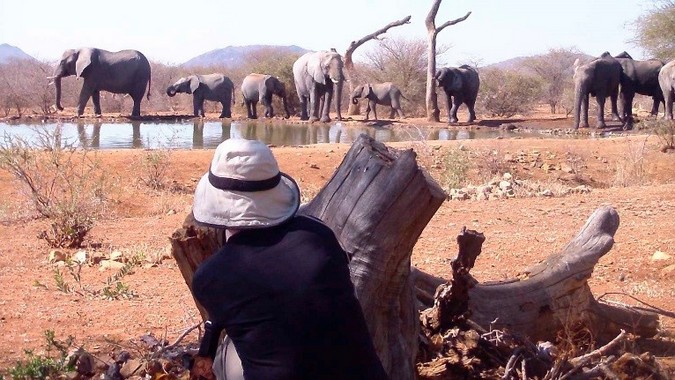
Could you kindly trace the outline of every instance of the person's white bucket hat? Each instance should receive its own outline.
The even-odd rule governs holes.
[[[269,147],[260,141],[240,139],[228,139],[217,146],[209,170],[200,180],[196,188],[193,204],[193,214],[197,222],[210,226],[240,229],[261,228],[279,225],[295,215],[300,205],[300,190],[293,179],[279,170],[278,164]]]

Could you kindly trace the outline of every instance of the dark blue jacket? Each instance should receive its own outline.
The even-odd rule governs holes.
[[[308,217],[297,216],[277,227],[241,231],[230,238],[223,248],[200,265],[193,277],[192,287],[195,297],[206,309],[215,328],[207,334],[219,334],[223,327],[233,341],[242,361],[245,378],[249,380],[350,379],[378,380],[388,378],[376,353],[350,279],[347,255],[340,246],[332,230],[318,221]],[[214,339],[205,335],[204,339]]]

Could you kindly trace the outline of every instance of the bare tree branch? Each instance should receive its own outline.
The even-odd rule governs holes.
[[[363,37],[357,41],[352,41],[347,49],[345,53],[345,57],[344,64],[347,69],[353,69],[353,63],[352,56],[354,51],[360,46],[366,42],[370,40],[379,40],[379,36],[387,32],[391,28],[402,25],[410,23],[411,16],[410,15],[398,21],[393,21],[384,27],[370,34]]]
[[[469,11],[465,16],[458,18],[457,19],[448,21],[440,26],[436,29],[436,33],[438,33],[445,28],[449,26],[454,25],[461,22],[466,20],[470,15],[473,12]]]

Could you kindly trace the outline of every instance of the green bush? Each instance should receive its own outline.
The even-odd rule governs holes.
[[[47,241],[51,247],[75,248],[81,246],[86,236],[94,225],[95,219],[101,212],[105,204],[105,175],[96,158],[95,153],[86,149],[80,149],[61,138],[61,129],[58,127],[52,130],[44,129],[36,129],[36,140],[32,141],[22,137],[5,134],[0,145],[0,168],[8,171],[22,186],[23,194],[33,205],[38,214],[50,220],[50,227],[40,233],[38,237]]]
[[[446,190],[456,188],[461,188],[466,184],[468,171],[470,166],[469,163],[469,157],[468,153],[458,148],[453,148],[444,155],[443,164],[442,181]]]
[[[55,379],[67,372],[74,370],[74,365],[68,362],[68,352],[73,345],[74,339],[71,335],[64,341],[60,341],[55,338],[55,333],[51,329],[44,332],[46,343],[45,347],[46,351],[46,355],[37,355],[31,350],[25,350],[26,359],[16,362],[16,365],[7,371],[13,380]]]

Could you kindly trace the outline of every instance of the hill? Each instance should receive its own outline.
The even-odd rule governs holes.
[[[36,60],[32,56],[28,55],[19,48],[5,43],[0,44],[0,64],[6,63],[13,59],[24,60]]]
[[[182,66],[189,67],[203,67],[215,65],[224,65],[230,67],[235,67],[243,64],[247,56],[253,52],[263,49],[268,49],[277,51],[281,53],[294,53],[303,54],[309,50],[303,48],[295,45],[286,46],[270,45],[248,45],[244,46],[230,46],[220,49],[216,49],[200,55],[189,60],[182,64]]]
[[[521,56],[512,58],[499,62],[484,66],[483,68],[494,68],[502,70],[507,70],[514,71],[518,72],[522,74],[527,74],[531,75],[535,74],[533,70],[527,65],[527,61],[531,59],[541,57],[546,54],[539,54],[541,55],[527,56]],[[578,53],[577,56],[581,62],[589,62],[596,57],[583,53]]]

